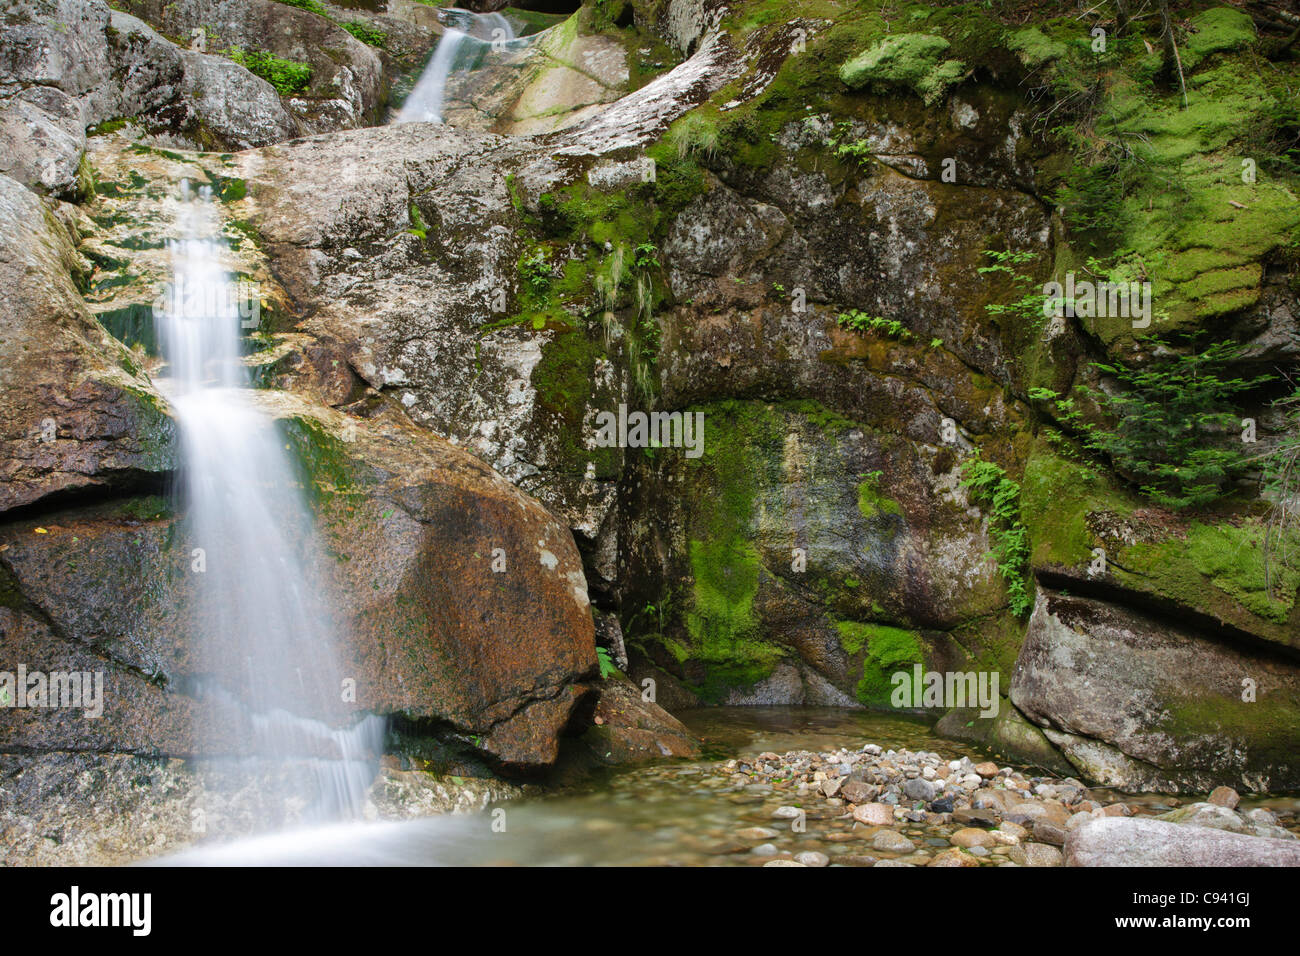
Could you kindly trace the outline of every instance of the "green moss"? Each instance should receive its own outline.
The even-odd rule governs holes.
[[[214,193],[222,202],[231,203],[244,199],[247,195],[247,182],[240,178],[216,176],[210,176],[210,182]]]
[[[685,620],[694,645],[692,657],[704,664],[706,677],[696,688],[704,700],[715,701],[727,690],[736,687],[749,688],[769,675],[783,654],[783,650],[759,637],[759,625],[753,609],[753,601],[757,591],[760,566],[758,555],[752,544],[733,535],[719,540],[692,540],[688,543],[692,577],[692,606]]]
[[[690,592],[685,622],[691,645],[691,658],[701,664],[704,677],[692,687],[706,701],[716,701],[731,687],[748,688],[769,675],[786,651],[766,638],[753,606],[763,572],[760,558],[752,540],[756,493],[768,463],[779,462],[783,431],[779,417],[770,409],[758,403],[725,402],[706,411],[708,429],[704,455],[693,466],[706,471],[710,494],[701,500],[689,530]]]
[[[115,516],[132,521],[152,521],[172,517],[174,512],[168,499],[158,495],[148,495],[130,499],[113,507],[112,512]]]
[[[135,432],[138,441],[144,469],[151,471],[164,471],[175,467],[178,432],[176,424],[165,402],[156,394],[141,388],[126,386],[121,389],[124,395],[129,396],[135,406]],[[126,368],[131,374],[136,374],[132,368]]]
[[[1245,13],[1218,7],[1193,17],[1185,43],[1186,105],[1177,86],[1156,82],[1153,68],[1161,61],[1136,43],[1118,43],[1101,67],[1084,52],[1073,58],[1091,63],[1098,109],[1081,121],[1071,140],[1074,164],[1057,196],[1075,233],[1071,241],[1102,253],[1111,280],[1149,279],[1155,319],[1151,331],[1136,333],[1128,316],[1105,316],[1083,320],[1086,328],[1115,350],[1143,335],[1169,335],[1198,329],[1259,304],[1264,266],[1300,235],[1300,182],[1275,155],[1291,134],[1276,135],[1288,102],[1294,102],[1295,70],[1263,65],[1253,50],[1253,29]],[[1243,161],[1258,168],[1254,182],[1243,180]]]
[[[901,516],[903,512],[900,504],[895,500],[882,495],[877,488],[878,479],[868,479],[858,484],[858,510],[866,518],[870,519],[882,514]]]
[[[1061,57],[1068,53],[1066,44],[1049,36],[1036,26],[1032,26],[1016,31],[1008,37],[1007,44],[1010,49],[1017,54],[1023,65],[1030,69],[1035,69]]]
[[[711,157],[717,152],[719,145],[719,125],[717,116],[711,112],[695,110],[688,113],[672,125],[665,136],[665,141],[675,152],[680,160],[700,154],[706,157]]]
[[[148,185],[148,180],[133,169],[129,174],[127,182],[121,183],[100,180],[95,182],[94,191],[98,195],[116,198],[138,192]]]
[[[870,83],[902,85],[913,90],[929,105],[941,97],[950,86],[960,81],[965,72],[965,65],[961,61],[943,58],[951,45],[945,38],[927,34],[901,34],[884,38],[844,64],[840,71],[840,78],[851,88],[858,89]]]
[[[840,621],[835,625],[840,637],[841,646],[852,658],[862,654],[861,673],[856,689],[856,697],[864,706],[889,707],[893,690],[892,675],[899,670],[910,670],[914,664],[925,664],[925,657],[918,632],[880,624]]]
[[[22,592],[18,581],[6,567],[0,564],[0,607],[17,610],[21,610],[26,606],[27,602]]]
[[[1271,569],[1265,566],[1263,543],[1264,529],[1254,522],[1242,525],[1193,523],[1189,528],[1185,540],[1173,538],[1156,545],[1135,546],[1125,554],[1143,570],[1155,577],[1159,585],[1184,598],[1193,606],[1202,606],[1207,583],[1253,614],[1279,624],[1288,622],[1300,582],[1300,572],[1275,563]]]
[[[349,21],[341,24],[343,29],[362,42],[380,49],[387,49],[388,34],[361,21]]]
[[[327,19],[331,19],[329,14],[325,7],[316,0],[276,0],[276,2],[308,11],[314,13]]]
[[[312,68],[309,64],[288,60],[266,51],[256,50],[244,50],[238,47],[223,51],[227,57],[268,82],[282,95],[291,95],[302,92],[311,84]]]
[[[1088,528],[1087,517],[1092,512],[1108,511],[1123,515],[1131,513],[1133,506],[1122,492],[1108,482],[1093,468],[1058,455],[1043,440],[1036,444],[1026,465],[1021,486],[1021,519],[1029,530],[1032,568],[1054,565],[1078,567],[1090,561],[1092,549],[1099,544]]]
[[[782,403],[782,407],[790,412],[801,416],[819,431],[828,433],[837,438],[849,430],[862,430],[866,428],[863,424],[847,418],[815,400],[799,399]]]
[[[1238,50],[1252,45],[1257,39],[1252,18],[1243,11],[1225,7],[1217,7],[1202,12],[1190,18],[1188,22],[1189,29],[1185,47],[1181,54],[1184,70],[1193,70],[1211,54]]]
[[[357,466],[343,442],[326,430],[320,422],[303,415],[276,421],[293,453],[300,482],[317,505],[322,504],[337,496],[349,496],[362,494],[356,487],[358,475]]]
[[[148,305],[133,304],[123,308],[97,313],[96,318],[107,331],[129,348],[141,347],[148,355],[155,356],[159,354],[156,325],[152,307]]]
[[[1165,713],[1151,730],[1165,733],[1175,740],[1203,740],[1210,736],[1224,738],[1224,750],[1244,751],[1247,770],[1263,770],[1288,765],[1294,760],[1295,741],[1300,739],[1300,701],[1293,696],[1283,697],[1261,696],[1251,703],[1241,700],[1239,687],[1234,687],[1224,694],[1203,693],[1184,695],[1171,688],[1166,689],[1168,696],[1161,702]]]
[[[246,241],[250,243],[256,248],[260,250],[262,246],[261,234],[249,220],[233,219],[227,220],[226,224],[233,233],[232,238],[237,246]]]

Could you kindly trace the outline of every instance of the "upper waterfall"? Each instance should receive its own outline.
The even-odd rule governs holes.
[[[515,32],[509,21],[499,13],[478,14],[452,7],[442,13],[447,27],[418,82],[396,117],[395,122],[443,122],[444,104],[449,77],[458,70],[472,69],[481,63],[486,53],[500,51],[515,38]]]

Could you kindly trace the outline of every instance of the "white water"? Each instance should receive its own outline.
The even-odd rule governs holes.
[[[306,817],[356,816],[376,770],[383,737],[383,720],[372,716],[339,730],[352,719],[345,708],[335,656],[333,618],[313,566],[317,552],[312,525],[282,435],[253,402],[246,369],[240,361],[240,311],[232,280],[221,264],[225,248],[207,189],[192,197],[187,186],[179,214],[182,239],[171,245],[174,279],[162,310],[160,339],[169,374],[162,382],[176,412],[182,438],[185,508],[189,547],[202,549],[203,571],[193,571],[196,659],[202,672],[198,684],[203,709],[199,744],[203,755],[245,759],[283,781],[279,768],[292,763],[307,770],[308,793],[295,786],[275,796],[305,809]]]
[[[450,7],[442,14],[452,23],[445,30],[433,55],[412,92],[400,110],[395,122],[425,122],[442,123],[447,84],[454,72],[478,67],[487,53],[499,52],[516,37],[508,20],[499,13],[479,14]]]

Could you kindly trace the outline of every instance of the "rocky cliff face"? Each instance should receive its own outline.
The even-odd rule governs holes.
[[[47,668],[97,662],[109,671],[114,713],[95,725],[5,713],[5,750],[86,760],[190,757],[195,715],[185,687],[206,666],[180,636],[188,601],[184,516],[163,494],[177,466],[173,418],[156,389],[152,306],[169,277],[167,200],[185,180],[212,186],[231,242],[231,271],[256,285],[263,323],[249,338],[249,364],[301,465],[330,554],[325,571],[360,687],[357,710],[394,715],[405,756],[433,746],[443,766],[482,759],[505,774],[551,766],[562,734],[602,726],[593,748],[634,758],[690,751],[678,725],[597,678],[591,607],[618,620],[633,679],[670,708],[704,702],[890,707],[894,673],[913,668],[997,676],[998,715],[945,705],[941,730],[983,741],[1010,756],[1130,789],[1294,788],[1284,749],[1298,729],[1296,573],[1265,562],[1257,482],[1199,512],[1153,504],[1134,475],[1087,447],[1083,422],[1103,420],[1095,400],[1074,416],[1053,401],[1079,385],[1116,389],[1094,362],[1159,362],[1198,330],[1238,340],[1242,374],[1290,368],[1297,353],[1296,174],[1283,165],[1238,187],[1236,152],[1254,147],[1274,94],[1251,70],[1268,43],[1242,15],[1198,9],[1189,27],[1188,108],[1129,40],[1098,96],[1123,134],[1152,145],[1144,163],[1188,174],[1179,197],[1158,177],[1099,200],[1115,221],[1081,221],[1070,197],[1094,183],[1087,147],[1048,133],[1081,41],[1066,24],[1001,25],[974,7],[917,8],[914,27],[813,5],[665,2],[586,5],[538,46],[543,56],[467,78],[448,125],[371,126],[439,28],[366,19],[402,41],[387,52],[356,40],[340,12],[251,0],[105,6],[96,0],[34,0],[2,20],[0,137],[9,137],[1,192],[5,418],[0,575],[6,652]],[[1080,313],[1043,326],[1016,303],[1053,274],[1102,270],[1155,281],[1153,330]],[[673,440],[612,448],[598,440],[600,415],[621,408],[703,416],[698,456]],[[311,66],[307,86],[284,93],[222,53],[239,47]],[[1257,420],[1266,450],[1285,427],[1267,385],[1242,394],[1232,413]],[[12,770],[32,787],[59,768],[44,757]],[[975,459],[998,469],[997,496],[968,481]],[[208,53],[173,43],[204,28]],[[1148,108],[1135,114],[1129,84],[1142,82]]]

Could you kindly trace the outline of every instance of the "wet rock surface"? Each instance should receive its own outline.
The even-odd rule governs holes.
[[[1161,619],[1087,599],[1042,590],[1030,621],[1011,684],[1010,699],[1021,712],[1045,728],[1045,733],[1090,780],[1132,790],[1208,790],[1224,779],[1249,790],[1288,790],[1300,787],[1300,778],[1279,755],[1291,747],[1300,725],[1282,715],[1300,713],[1300,676],[1288,660]],[[1259,703],[1243,701],[1243,687],[1262,687]],[[1172,672],[1181,675],[1175,686],[1161,679]]]
[[[0,512],[59,494],[152,483],[176,463],[176,430],[170,412],[156,389],[132,362],[128,352],[92,318],[73,280],[84,269],[76,254],[73,235],[32,192],[7,176],[0,175],[0,225],[4,238],[0,251],[0,302],[9,317],[0,331],[0,404],[5,422],[0,428]]]

